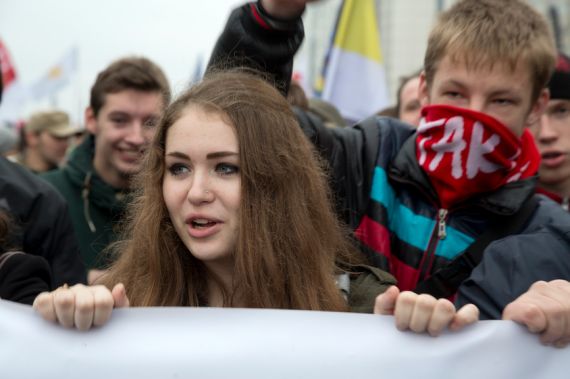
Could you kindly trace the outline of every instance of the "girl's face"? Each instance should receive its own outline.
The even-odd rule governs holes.
[[[234,128],[225,122],[218,114],[211,112],[207,113],[195,106],[189,106],[183,114],[169,129],[167,133],[165,151],[165,172],[163,180],[163,196],[171,219],[177,233],[192,255],[203,262],[210,269],[220,273],[234,268],[232,256],[235,250],[238,235],[241,182],[239,167],[240,162],[237,137]]]

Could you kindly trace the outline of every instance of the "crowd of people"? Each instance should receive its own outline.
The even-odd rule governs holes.
[[[205,77],[171,102],[168,82],[160,67],[146,58],[123,58],[112,63],[97,76],[85,114],[86,134],[67,156],[63,152],[77,132],[61,112],[35,114],[25,126],[26,145],[18,164],[0,158],[0,298],[31,304],[43,318],[83,330],[106,324],[114,308],[130,306],[205,306],[347,311],[393,315],[398,329],[437,335],[446,329],[458,330],[481,319],[507,319],[523,324],[544,343],[564,348],[570,341],[570,155],[570,60],[556,49],[552,33],[544,17],[522,0],[461,0],[441,14],[429,37],[422,70],[402,79],[394,107],[348,127],[331,104],[306,98],[291,78],[292,60],[304,37],[301,16],[308,1],[261,0],[235,9],[216,43]]]

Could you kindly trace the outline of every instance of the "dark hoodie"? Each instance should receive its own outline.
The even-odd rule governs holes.
[[[116,237],[116,224],[121,218],[125,208],[124,192],[109,185],[101,179],[95,171],[93,164],[95,143],[94,136],[90,135],[72,152],[66,165],[62,168],[46,173],[41,177],[56,187],[69,204],[69,210],[77,238],[79,242],[82,258],[87,269],[104,269],[110,262],[109,257],[101,253]]]

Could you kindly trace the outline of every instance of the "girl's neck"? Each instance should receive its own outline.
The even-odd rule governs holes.
[[[234,285],[233,284],[233,268],[223,267],[218,265],[206,264],[207,274],[208,300],[208,305],[211,307],[243,307],[242,297],[234,293],[233,292]],[[224,299],[224,293],[228,297]]]

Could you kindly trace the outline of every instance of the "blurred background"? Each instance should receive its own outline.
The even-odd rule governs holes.
[[[167,74],[175,94],[200,77],[204,70],[214,43],[222,29],[232,8],[243,3],[239,0],[186,1],[180,0],[0,0],[0,56],[5,86],[4,99],[0,107],[0,123],[19,124],[35,111],[56,108],[67,111],[74,122],[80,125],[88,102],[90,87],[98,72],[114,60],[125,55],[144,55],[159,64]],[[387,97],[386,104],[374,105],[377,109],[394,103],[400,77],[411,74],[421,68],[428,33],[438,14],[456,1],[449,0],[370,0],[374,7],[373,11],[377,29],[380,56],[377,62],[383,67],[384,79],[373,84],[376,91],[383,91]],[[305,14],[306,39],[296,58],[294,76],[301,84],[309,96],[319,96],[327,79],[323,65],[337,29],[342,0],[325,0],[309,6]],[[560,49],[568,54],[570,45],[570,0],[528,0],[550,20]],[[361,26],[364,22],[354,14],[350,19]],[[362,82],[355,85],[370,86],[371,83]]]

